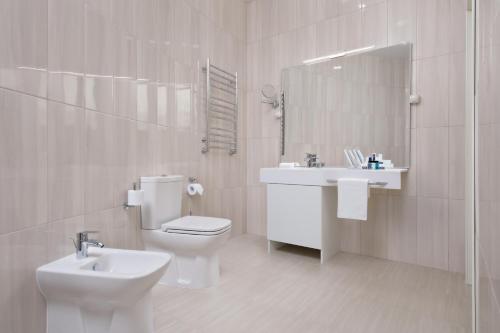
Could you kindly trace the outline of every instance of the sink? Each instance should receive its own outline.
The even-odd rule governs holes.
[[[47,302],[47,333],[66,332],[69,326],[72,332],[79,333],[89,332],[98,333],[112,333],[153,332],[153,323],[151,297],[151,289],[162,277],[171,259],[169,255],[164,253],[103,248],[90,248],[87,258],[79,259],[73,254],[42,266],[37,269],[36,276],[38,285]]]
[[[382,183],[384,186],[378,186],[387,189],[401,189],[401,175],[409,170],[408,169],[400,168],[377,170],[359,169],[340,167],[306,168],[301,167],[295,168],[260,168],[260,179],[261,183],[274,184],[305,185],[312,186],[336,186],[336,181],[340,178],[364,178],[373,183]]]

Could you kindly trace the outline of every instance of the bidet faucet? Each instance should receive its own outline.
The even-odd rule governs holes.
[[[76,252],[76,257],[79,259],[88,257],[88,247],[91,246],[102,248],[104,247],[104,244],[96,240],[90,239],[88,239],[88,235],[98,233],[98,231],[81,231],[83,232],[78,232],[76,235],[76,241],[73,241],[74,243],[75,248]]]

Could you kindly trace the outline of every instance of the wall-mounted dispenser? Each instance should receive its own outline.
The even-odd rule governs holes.
[[[144,198],[144,191],[139,189],[137,189],[137,186],[135,182],[132,190],[128,190],[127,195],[127,202],[124,203],[124,208],[126,209],[132,207],[139,207],[142,205]]]
[[[204,190],[203,186],[199,183],[198,182],[197,178],[193,177],[189,177],[189,183],[186,190],[188,195],[191,196],[195,196],[197,195],[202,196],[204,192]]]

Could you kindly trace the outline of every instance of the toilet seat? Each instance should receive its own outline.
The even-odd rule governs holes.
[[[161,229],[163,232],[180,234],[195,235],[203,235],[208,236],[221,234],[231,229],[231,221],[227,219],[197,216],[185,216],[169,222],[162,224]]]

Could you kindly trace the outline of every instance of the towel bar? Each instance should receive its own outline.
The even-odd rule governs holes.
[[[379,182],[369,181],[368,184],[370,186],[376,186],[383,187],[387,185],[389,183],[385,182]],[[339,182],[336,180],[332,179],[328,179],[327,182],[331,184],[336,184]]]

